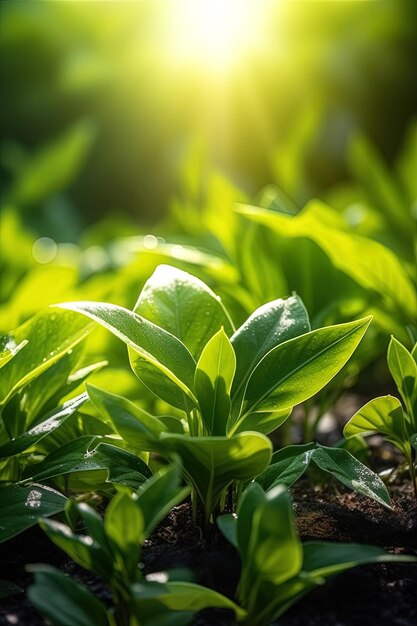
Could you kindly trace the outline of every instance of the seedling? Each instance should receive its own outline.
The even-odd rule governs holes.
[[[185,476],[193,489],[193,501],[200,499],[208,522],[217,506],[223,508],[228,487],[233,483],[243,486],[266,469],[271,457],[271,443],[265,436],[281,425],[289,416],[293,406],[311,397],[326,385],[346,363],[366,331],[370,318],[311,331],[308,316],[302,301],[296,295],[268,303],[256,310],[238,330],[234,330],[230,317],[218,297],[200,280],[178,269],[168,266],[159,266],[142,291],[133,312],[111,304],[89,302],[67,303],[59,306],[82,314],[101,324],[127,344],[131,367],[139,379],[162,400],[181,411],[184,418],[161,418],[153,416],[126,400],[90,386],[89,396],[104,418],[127,443],[139,450],[153,450],[169,456],[175,454],[181,457]]]
[[[417,426],[417,343],[410,353],[399,341],[392,337],[389,345],[387,359],[390,372],[395,382],[404,404],[402,407],[400,400],[390,395],[375,398],[362,407],[349,421],[344,428],[344,434],[347,438],[359,434],[369,434],[377,432],[381,434],[405,456],[408,466],[415,495],[417,498],[417,486],[415,457]]]
[[[84,587],[53,568],[38,565],[27,568],[35,574],[35,583],[29,590],[29,597],[35,606],[55,625],[82,623],[86,626],[122,626],[175,623],[187,625],[196,610],[210,606],[233,609],[238,617],[245,612],[228,599],[212,590],[190,583],[171,582],[167,584],[147,581],[139,567],[141,549],[145,540],[172,507],[182,501],[190,493],[188,488],[181,487],[179,467],[174,465],[162,470],[132,494],[121,490],[112,500],[106,511],[104,519],[89,506],[69,501],[66,508],[69,525],[49,520],[41,520],[40,525],[52,541],[63,550],[78,564],[100,577],[109,587],[113,603],[110,610]],[[80,520],[87,534],[74,533],[73,526]],[[175,622],[167,621],[172,619],[171,611],[178,611]]]
[[[258,483],[252,483],[245,491],[240,501],[237,516],[227,515],[218,518],[218,525],[225,536],[238,550],[241,560],[241,573],[235,601],[247,611],[242,623],[252,626],[267,626],[280,616],[309,591],[322,584],[330,577],[362,564],[385,562],[413,562],[417,559],[410,556],[392,555],[377,547],[359,544],[339,544],[317,541],[301,542],[296,530],[290,495],[284,486],[276,486],[269,493],[265,493]]]

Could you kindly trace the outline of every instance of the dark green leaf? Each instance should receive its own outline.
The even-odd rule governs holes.
[[[110,626],[105,608],[90,591],[64,574],[53,568],[45,566],[32,565],[29,570],[35,574],[35,581],[28,591],[28,597],[37,609],[56,626]]]
[[[0,487],[0,498],[1,502],[0,513],[0,542],[7,540],[36,524],[39,518],[49,516],[64,510],[67,499],[57,491],[49,487],[35,483],[25,486],[18,486],[12,485]]]

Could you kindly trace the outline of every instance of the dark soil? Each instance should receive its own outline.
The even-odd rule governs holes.
[[[388,564],[359,567],[328,582],[325,586],[318,588],[287,612],[279,621],[280,626],[400,626],[417,626],[417,564]],[[379,545],[397,553],[417,554],[417,505],[408,483],[391,489],[393,510],[389,511],[366,497],[329,486],[323,489],[313,488],[306,482],[300,482],[292,491],[299,532],[304,540],[317,539],[344,542],[358,542]],[[192,524],[189,503],[174,508],[146,543],[143,550],[143,567],[146,574],[163,570],[173,570],[173,575],[182,579],[186,576],[191,580],[213,588],[232,597],[239,577],[239,559],[234,550],[215,529],[209,537],[203,538],[199,529]],[[110,599],[106,587],[92,575],[75,565],[60,551],[52,545],[38,528],[30,530],[0,547],[0,578],[11,580],[23,588],[30,584],[31,576],[23,570],[24,563],[49,563],[72,575],[85,584],[99,597],[106,602]],[[45,626],[43,621],[22,594],[4,600],[0,605],[0,625]],[[233,626],[234,622],[229,612],[214,610],[200,612],[193,622],[194,626]]]

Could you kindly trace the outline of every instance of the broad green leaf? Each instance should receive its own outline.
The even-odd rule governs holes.
[[[362,287],[379,298],[382,307],[386,307],[402,320],[414,321],[417,315],[417,292],[407,272],[395,254],[377,241],[345,231],[332,225],[322,222],[323,205],[317,201],[312,201],[296,216],[287,216],[274,211],[243,205],[237,210],[250,219],[262,224],[287,237],[306,238],[310,239],[320,246],[336,267],[349,276]]]
[[[308,444],[288,446],[274,454],[270,465],[256,480],[264,489],[268,491],[281,484],[289,487],[302,476],[312,462],[322,470],[330,474],[351,489],[374,499],[384,506],[389,506],[389,496],[383,481],[373,472],[354,457],[346,449],[328,447],[313,443]]]
[[[281,584],[299,572],[302,564],[302,545],[296,533],[294,516],[292,510],[291,499],[286,488],[282,486],[278,486],[268,493],[263,504],[254,512],[246,561],[243,565],[245,571],[242,576],[247,580],[246,592],[250,591],[252,584],[259,580],[268,580],[277,585]]]
[[[29,599],[39,611],[43,615],[55,626],[110,626],[105,607],[95,596],[82,585],[76,582],[56,569],[47,566],[31,565],[28,569],[35,574],[35,582],[29,587],[28,594]]]
[[[61,358],[69,350],[88,335],[92,325],[70,311],[48,309],[39,313],[10,334],[10,338],[16,345],[20,345],[22,341],[27,341],[25,348],[17,352],[13,358],[1,369],[0,386],[0,406],[4,404],[19,390]]]
[[[102,470],[106,473],[103,479],[111,483],[122,484],[135,489],[152,475],[147,464],[135,455],[118,447],[105,442],[102,437],[87,435],[68,443],[52,452],[39,464],[30,466],[27,471],[34,475],[29,478],[44,481],[58,476],[75,473]]]
[[[237,619],[242,620],[247,612],[225,596],[213,590],[193,583],[183,582],[169,582],[161,585],[161,590],[150,596],[172,611],[191,611],[195,612],[200,611],[206,608],[217,608],[228,609],[233,610]],[[132,588],[139,616],[140,614],[141,600],[146,602],[146,587],[139,585]]]
[[[116,559],[115,566],[121,571],[127,571],[130,581],[134,582],[138,571],[138,563],[141,545],[143,540],[144,526],[145,522],[143,514],[140,508],[135,500],[135,496],[127,493],[118,493],[112,500],[106,510],[104,521],[105,532],[116,548],[115,552],[120,557]]]
[[[410,450],[407,436],[405,428],[405,421],[402,407],[400,401],[392,396],[388,395],[376,398],[367,403],[353,416],[345,426],[343,433],[346,438],[359,434],[367,434],[378,432],[385,436],[386,438],[403,452],[408,459],[410,455]]]
[[[165,426],[160,422],[158,418],[153,416],[132,402],[125,398],[94,386],[88,383],[87,388],[88,394],[94,405],[107,422],[111,424],[115,431],[134,449],[139,451],[159,449],[154,445],[160,434],[166,430]]]
[[[175,267],[167,265],[159,265],[144,287],[134,308],[135,312],[174,335],[183,342],[197,361],[204,347],[214,334],[223,327],[227,335],[231,335],[233,331],[233,325],[227,312],[220,300],[205,283],[194,276]]]
[[[144,519],[144,538],[148,537],[152,531],[157,525],[168,513],[172,508],[183,501],[189,493],[189,487],[181,487],[181,466],[174,464],[168,467],[163,468],[154,476],[141,485],[137,492],[137,504],[141,509]]]
[[[232,345],[222,327],[209,341],[204,348],[198,361],[195,376],[195,389],[200,408],[201,414],[209,435],[226,435],[226,427],[231,405],[230,398],[230,393],[236,366],[236,358]]]
[[[322,446],[317,446],[311,456],[312,461],[321,469],[329,473],[335,477],[346,486],[375,500],[384,506],[389,508],[390,499],[386,488],[379,476],[357,460],[347,450]]]
[[[53,515],[64,510],[67,498],[57,491],[49,487],[35,483],[24,486],[9,485],[0,488],[0,499],[1,503],[0,512],[0,542],[7,540],[36,524],[39,518]]]
[[[308,572],[318,578],[326,578],[363,564],[383,562],[416,562],[417,558],[407,555],[395,555],[387,553],[384,549],[374,546],[363,544],[345,544],[317,541],[312,541],[303,543],[304,553],[302,571]]]
[[[236,373],[232,388],[232,394],[234,409],[234,414],[239,413],[248,379],[259,362],[271,349],[288,340],[310,331],[310,325],[307,312],[299,296],[292,296],[286,299],[279,299],[265,304],[252,313],[246,321],[234,334],[231,339],[232,345],[235,351],[237,360]]]
[[[195,362],[189,351],[180,340],[170,333],[135,313],[124,308],[112,304],[88,302],[72,302],[58,305],[59,307],[78,312],[94,320],[106,328],[125,343],[129,349],[129,354],[132,368],[136,375],[158,396],[177,407],[183,409],[187,406],[187,398],[189,403],[197,403],[192,391],[194,382]]]
[[[416,450],[417,450],[417,433],[416,433],[411,436],[410,441],[411,446]]]
[[[61,406],[51,412],[40,422],[25,433],[13,439],[0,447],[0,459],[4,459],[16,455],[33,446],[56,429],[62,424],[82,406],[88,399],[88,395],[84,393],[66,402]]]
[[[252,479],[263,471],[267,466],[271,457],[272,443],[264,436],[254,432],[245,432],[230,438],[226,437],[193,437],[178,435],[162,434],[160,439],[162,444],[173,453],[177,453],[181,459],[184,473],[188,480],[195,488],[204,506],[208,518],[217,503],[223,490],[234,480],[248,481]]]
[[[319,329],[289,340],[272,349],[260,362],[254,370],[248,382],[243,405],[243,415],[238,422],[243,421],[246,415],[254,412],[283,410],[304,401],[312,396],[325,386],[340,370],[352,354],[363,336],[370,322],[370,318],[365,318],[357,321]]]
[[[392,336],[388,349],[387,359],[390,372],[403,399],[404,403],[411,419],[417,408],[417,363],[407,349],[397,340]]]

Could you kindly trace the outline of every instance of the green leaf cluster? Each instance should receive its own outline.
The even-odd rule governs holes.
[[[60,308],[81,313],[109,330],[127,345],[132,369],[141,382],[152,392],[180,413],[178,417],[155,417],[127,400],[90,386],[90,397],[105,421],[134,449],[155,451],[169,457],[176,454],[181,458],[184,474],[203,506],[207,521],[225,500],[228,487],[234,483],[245,484],[265,470],[271,458],[271,443],[265,436],[281,425],[289,416],[293,407],[313,396],[337,374],[357,347],[369,324],[370,318],[323,328],[311,330],[307,312],[299,296],[275,300],[260,307],[236,330],[223,304],[208,286],[194,276],[170,266],[160,265],[143,288],[133,311],[112,304],[81,302],[61,304]]]
[[[416,561],[414,557],[390,555],[378,547],[360,544],[339,544],[317,541],[301,543],[297,533],[289,493],[282,484],[274,487],[266,494],[258,483],[252,483],[245,491],[240,501],[237,516],[227,515],[218,518],[218,524],[223,533],[239,552],[242,567],[237,593],[237,601],[247,612],[242,623],[252,626],[267,626],[307,593],[331,577],[356,566],[368,563],[407,561]]]

